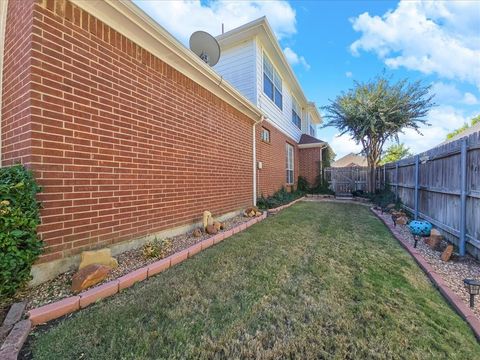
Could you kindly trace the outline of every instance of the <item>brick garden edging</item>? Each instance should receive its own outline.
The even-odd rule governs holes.
[[[384,223],[387,228],[398,242],[401,244],[414,259],[418,265],[426,274],[430,280],[456,312],[468,323],[478,341],[480,341],[480,320],[475,316],[473,312],[462,300],[462,299],[449,288],[441,276],[435,272],[433,268],[413,246],[407,242],[404,241],[396,229],[379,216],[373,208],[370,208],[371,212]]]
[[[246,229],[252,225],[263,220],[268,216],[266,211],[260,216],[252,219],[233,228],[203,240],[189,247],[170,256],[133,271],[123,276],[81,293],[28,311],[29,320],[33,326],[41,324],[84,308],[89,305],[99,300],[113,295],[139,282],[149,278],[192,257],[202,251],[213,245],[217,244],[231,236]]]
[[[276,214],[280,211],[293,205],[296,203],[305,199],[305,196],[304,196],[284,205],[280,206],[276,208],[270,209],[267,210],[268,214]]]

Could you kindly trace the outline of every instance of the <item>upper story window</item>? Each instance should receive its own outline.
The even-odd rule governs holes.
[[[301,128],[301,119],[300,115],[301,113],[301,109],[296,100],[292,97],[292,121],[300,130]]]
[[[276,105],[279,109],[283,109],[282,83],[282,81],[278,73],[274,68],[272,64],[264,52],[263,57],[263,88],[264,92]]]
[[[267,129],[262,127],[261,136],[261,140],[265,142],[270,143],[270,131]]]
[[[315,128],[311,125],[310,124],[309,131],[311,136],[315,136]]]

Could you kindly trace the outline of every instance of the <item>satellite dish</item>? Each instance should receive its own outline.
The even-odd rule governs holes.
[[[214,66],[219,61],[220,55],[220,47],[218,43],[215,38],[206,32],[202,31],[195,31],[191,36],[189,42],[190,49],[195,53],[206,63],[210,66]]]

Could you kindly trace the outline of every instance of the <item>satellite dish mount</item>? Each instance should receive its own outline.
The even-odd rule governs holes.
[[[190,49],[202,59],[206,63],[210,66],[213,66],[218,63],[220,56],[220,47],[216,39],[212,36],[206,32],[202,31],[195,31],[191,36],[189,41]]]

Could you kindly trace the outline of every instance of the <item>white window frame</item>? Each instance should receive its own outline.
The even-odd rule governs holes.
[[[292,115],[291,120],[294,125],[299,129],[303,128],[302,127],[302,113],[301,108],[298,102],[293,96],[293,93],[292,95]],[[295,116],[298,117],[298,125],[296,122]]]
[[[270,130],[265,128],[266,127],[262,127],[261,132],[261,140],[267,143],[271,143],[271,135]],[[267,136],[264,135],[267,134]]]
[[[292,144],[286,143],[286,184],[289,185],[293,185],[295,181],[294,178],[294,148]]]
[[[309,129],[310,135],[314,137],[316,136],[315,134],[315,130],[314,126],[310,124]]]
[[[282,80],[278,72],[275,68],[272,62],[268,57],[265,52],[263,52],[262,83],[262,89],[264,94],[274,103],[276,107],[283,111],[283,89]],[[272,98],[265,92],[265,75],[273,85],[272,93]],[[280,95],[280,107],[277,103],[276,98],[276,90]]]

